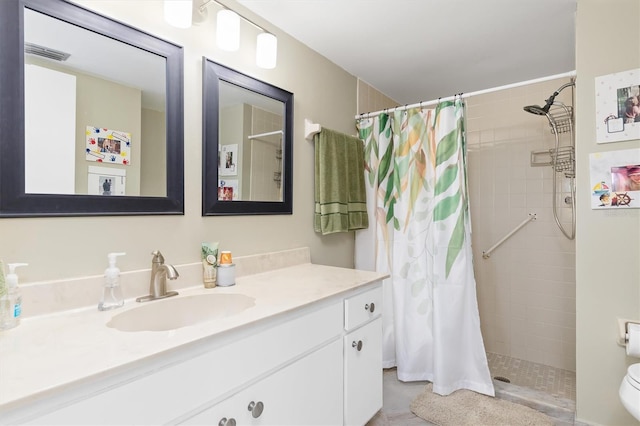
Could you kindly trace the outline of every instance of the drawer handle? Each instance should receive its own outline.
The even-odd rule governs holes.
[[[226,417],[224,418],[223,418],[219,421],[218,426],[236,426],[236,422],[235,419],[232,418],[228,419]]]
[[[253,418],[258,418],[262,414],[264,407],[264,405],[262,401],[257,402],[251,401],[248,406],[248,411],[250,411],[252,415]]]
[[[370,304],[365,304],[365,310],[366,310],[372,313],[375,311],[375,304],[373,302]]]
[[[353,341],[352,343],[352,347],[357,349],[357,351],[361,351],[363,346],[363,344],[362,340],[357,341],[359,342]]]

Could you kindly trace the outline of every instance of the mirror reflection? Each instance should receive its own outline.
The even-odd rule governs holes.
[[[182,47],[65,0],[0,0],[0,112],[0,217],[184,214],[184,148],[183,51]]]
[[[24,9],[25,68],[25,192],[35,194],[76,194],[110,196],[166,196],[166,121],[165,116],[166,58],[30,9]]]
[[[266,214],[292,214],[292,168],[293,94],[287,91],[203,58],[203,215]]]
[[[283,201],[282,187],[283,127],[284,104],[280,101],[264,96],[221,80],[220,85],[219,138],[218,201]]]

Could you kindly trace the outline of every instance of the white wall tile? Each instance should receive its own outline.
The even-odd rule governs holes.
[[[471,193],[470,197],[473,232],[473,247],[479,307],[486,349],[492,352],[575,371],[575,331],[575,242],[565,238],[557,227],[552,213],[553,171],[550,167],[530,167],[530,151],[549,149],[555,145],[555,139],[545,118],[527,114],[521,109],[524,105],[539,104],[562,83],[557,80],[470,98],[473,107],[467,109],[467,131],[472,137],[469,148],[469,177]],[[493,252],[490,259],[482,259],[482,252],[499,240],[527,217],[529,213],[536,213],[537,220],[529,223]],[[564,195],[560,193],[558,204],[561,220],[570,220],[570,212],[562,202]],[[568,182],[558,174],[558,186],[561,191],[568,191]],[[560,135],[562,143],[566,135]]]

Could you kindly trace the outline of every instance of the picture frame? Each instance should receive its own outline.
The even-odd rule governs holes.
[[[113,196],[126,196],[126,170],[118,168],[103,167],[93,166],[89,166],[88,171],[88,195]]]
[[[596,104],[596,143],[609,143],[636,139],[640,139],[640,68],[616,73],[595,78]]]
[[[237,201],[240,197],[239,181],[236,179],[220,179],[218,185],[218,201]]]
[[[590,162],[590,197],[592,209],[609,209],[640,208],[640,149],[634,149],[592,153],[589,158]]]
[[[85,156],[87,161],[92,161],[106,163],[127,165],[131,165],[131,134],[127,132],[91,126],[86,126],[86,143]]]
[[[221,145],[220,150],[219,157],[219,176],[233,176],[237,175],[238,171],[238,144],[229,144],[227,145]]]

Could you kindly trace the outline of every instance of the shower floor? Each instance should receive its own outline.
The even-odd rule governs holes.
[[[544,392],[554,397],[568,399],[575,402],[576,398],[576,377],[575,372],[549,366],[493,353],[488,352],[487,357],[490,371],[492,378],[501,377],[509,379],[511,384],[525,387]]]

